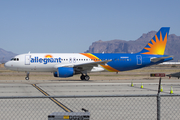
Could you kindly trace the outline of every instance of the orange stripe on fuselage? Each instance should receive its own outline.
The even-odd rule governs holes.
[[[79,53],[91,59],[96,62],[97,61],[102,61],[97,57],[95,56],[90,53]]]
[[[100,59],[94,55],[90,53],[79,53],[91,59],[96,62],[97,61],[101,61],[101,59]],[[101,65],[103,68],[110,72],[119,72],[119,70],[117,70],[108,65]]]
[[[119,72],[119,70],[117,70],[108,65],[101,65],[101,66],[110,72]]]

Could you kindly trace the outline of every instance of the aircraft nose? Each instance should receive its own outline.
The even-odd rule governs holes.
[[[4,65],[5,68],[9,68],[10,67],[10,63],[8,62],[7,61]]]

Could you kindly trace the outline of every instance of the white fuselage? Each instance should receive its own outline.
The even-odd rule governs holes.
[[[35,71],[34,72],[38,71],[41,72],[53,72],[57,71],[57,68],[60,67],[73,67],[74,65],[81,64],[90,63],[95,61],[81,54],[77,53],[60,53],[62,54],[56,53],[31,53],[29,54],[24,54],[18,55],[16,56],[5,64],[5,67],[11,70],[20,71],[31,72]],[[96,67],[94,67],[90,70],[86,72],[89,72],[104,71],[105,69],[99,65]]]

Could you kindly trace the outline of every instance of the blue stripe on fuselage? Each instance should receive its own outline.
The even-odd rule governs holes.
[[[158,58],[161,57],[165,57],[169,55],[149,55],[137,54],[139,53],[135,54],[125,54],[121,53],[123,54],[116,53],[118,54],[112,53],[114,54],[110,53],[93,53],[93,55],[94,55],[100,59],[103,60],[111,60],[113,61],[106,63],[110,66],[115,69],[120,71],[124,71],[129,70],[136,69],[152,65],[157,64],[165,61],[163,60],[156,62],[151,62],[150,59],[154,57]]]

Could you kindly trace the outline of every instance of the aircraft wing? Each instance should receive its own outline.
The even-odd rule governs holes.
[[[169,59],[173,60],[173,56],[169,56],[165,57],[153,58],[152,57],[151,62],[157,62],[161,60],[165,60]]]
[[[98,67],[98,65],[104,65],[112,60],[104,60],[106,61],[101,61],[86,63],[74,65],[75,70],[79,70],[82,71],[86,70],[86,71],[90,70],[94,67]]]
[[[72,65],[74,64],[68,64],[62,65],[58,66],[60,65],[54,66],[54,68],[63,67],[72,67],[76,70],[75,71],[79,72],[77,71],[81,72],[79,71],[89,71],[94,67],[98,67],[98,65],[104,65],[109,62],[113,60],[106,60],[102,61],[98,61],[94,62],[95,61],[87,63],[76,64]]]

